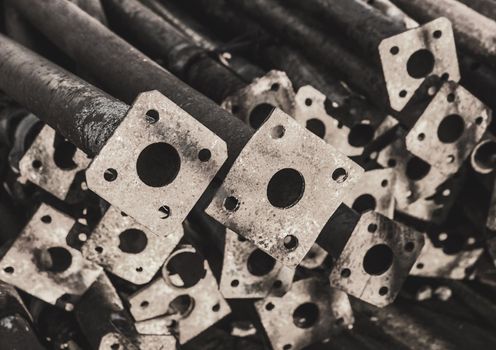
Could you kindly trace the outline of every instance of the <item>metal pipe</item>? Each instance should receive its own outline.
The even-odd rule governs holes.
[[[491,20],[496,20],[496,2],[492,0],[457,0],[460,2],[468,6],[474,10],[487,17],[493,19]]]
[[[210,57],[207,51],[192,42],[174,27],[141,3],[134,0],[104,0],[104,4],[110,19],[114,19],[118,28],[118,32],[128,32],[137,43],[137,47],[145,52],[150,53],[152,57],[158,57],[165,61],[163,66],[182,79],[190,85],[211,98],[216,102],[220,103],[228,96],[239,90],[247,84],[224,66]]]
[[[353,53],[332,36],[325,35],[323,29],[317,27],[315,23],[308,23],[294,11],[276,2],[268,0],[233,0],[232,3],[242,10],[248,13],[265,27],[273,31],[281,37],[316,59],[333,71],[341,73],[343,80],[349,83],[352,87],[366,95],[380,107],[388,106],[382,75],[379,71]]]
[[[14,7],[53,42],[72,58],[99,80],[105,90],[129,103],[141,92],[156,89],[162,93],[225,141],[228,145],[229,158],[224,165],[224,169],[228,169],[251,136],[252,131],[247,125],[224,110],[212,101],[188,86],[125,41],[120,38],[99,22],[70,2],[54,0],[33,1],[29,0],[9,0]]]
[[[0,89],[47,123],[85,152],[91,155],[98,153],[127,112],[128,106],[75,76],[0,34]]]
[[[364,54],[371,54],[378,57],[378,52],[377,47],[383,39],[399,33],[405,30],[404,25],[401,25],[383,14],[367,4],[359,0],[318,0],[296,1],[292,0],[293,3],[309,12],[314,16],[321,17],[328,23],[339,29],[356,44],[360,47]]]
[[[456,41],[462,48],[478,57],[492,67],[496,67],[496,42],[493,35],[496,31],[496,22],[472,9],[464,4],[454,0],[391,0],[412,17],[421,21],[428,21],[443,16],[449,19],[452,23]]]

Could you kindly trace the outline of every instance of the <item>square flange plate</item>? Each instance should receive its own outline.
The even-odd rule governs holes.
[[[132,217],[138,222],[159,235],[168,235],[173,230],[177,229],[205,190],[227,157],[227,147],[225,142],[156,90],[140,94],[125,118],[105,145],[100,153],[93,161],[86,173],[87,182],[90,189],[109,202]]]
[[[460,75],[453,32],[451,23],[448,19],[441,17],[418,27],[385,39],[379,44],[379,52],[391,108],[397,111],[401,111],[421,85],[426,77],[430,75],[446,78],[456,82],[460,81]],[[432,63],[432,69],[428,69]]]
[[[340,204],[348,191],[356,184],[363,171],[361,167],[326,143],[318,137],[302,127],[293,119],[278,108],[271,115],[253,136],[242,151],[229,172],[222,186],[207,209],[207,213],[224,225],[251,241],[258,247],[287,266],[297,266],[312,246],[326,222]]]

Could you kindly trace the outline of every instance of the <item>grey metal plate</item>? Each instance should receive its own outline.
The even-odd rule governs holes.
[[[357,182],[363,171],[361,167],[316,136],[303,128],[292,118],[277,108],[269,118],[254,135],[240,154],[206,212],[225,226],[253,242],[256,246],[286,265],[295,267],[303,258],[312,246],[326,222],[342,201],[345,195]],[[284,169],[294,169],[304,180],[304,190],[299,200],[291,206],[283,208],[272,205],[267,194],[268,185],[274,175]],[[283,242],[287,236],[297,239],[296,247],[288,248]],[[225,206],[233,196],[239,204],[230,210]]]
[[[100,153],[91,164],[86,173],[89,188],[103,198],[132,217],[138,222],[159,235],[166,235],[178,228],[227,158],[227,148],[225,142],[156,90],[140,94],[125,118],[108,141]],[[164,143],[171,145],[178,153],[180,160],[180,167],[173,181],[166,185],[153,187],[144,183],[137,173],[137,161],[146,147]],[[157,168],[167,171],[171,164],[160,164],[160,154],[155,154],[156,161],[152,162],[153,157],[149,157],[150,161],[146,168]],[[211,155],[209,161],[200,161],[199,152],[204,149],[208,149]],[[155,110],[159,117],[157,121],[150,123],[146,113],[150,110]],[[113,181],[106,181],[104,177],[107,169],[114,169],[116,176]],[[166,216],[162,211],[165,205],[168,209]]]

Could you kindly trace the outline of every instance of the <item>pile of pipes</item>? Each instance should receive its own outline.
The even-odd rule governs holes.
[[[496,348],[496,126],[491,109],[496,107],[496,0],[0,0],[0,349],[204,350],[431,349],[487,349]]]

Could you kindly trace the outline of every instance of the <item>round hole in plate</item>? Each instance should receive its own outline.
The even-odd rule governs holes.
[[[437,134],[440,141],[444,143],[452,143],[456,141],[460,138],[464,131],[465,123],[463,119],[460,115],[456,114],[452,114],[443,118],[441,122],[438,127]]]
[[[293,322],[298,328],[302,328],[304,329],[309,328],[315,325],[319,318],[319,309],[316,304],[311,302],[307,302],[300,305],[294,310],[293,315]]]
[[[41,221],[46,224],[48,224],[52,222],[52,217],[49,215],[45,215],[41,217]]]
[[[404,246],[404,250],[408,252],[412,252],[414,250],[415,246],[416,245],[412,242],[407,242]]]
[[[269,311],[273,310],[275,307],[273,303],[270,302],[266,304],[265,307],[266,310]]]
[[[32,165],[33,168],[37,170],[41,168],[42,166],[42,162],[40,160],[34,159],[36,160],[33,160],[31,165]]]
[[[341,276],[344,278],[348,278],[351,274],[351,270],[347,268],[345,268],[341,270]]]
[[[248,119],[249,124],[252,128],[257,129],[264,123],[271,114],[275,108],[273,105],[266,103],[261,103],[254,107],[249,114]]]
[[[233,212],[239,209],[240,203],[238,199],[236,197],[232,196],[227,196],[229,197],[226,197],[223,203],[223,207],[228,211]]]
[[[442,31],[440,30],[435,30],[433,33],[433,37],[437,39],[441,38],[442,34]]]
[[[148,122],[146,123],[152,124],[156,123],[159,119],[159,112],[153,109],[151,109],[147,111],[145,115],[145,120]]]
[[[423,141],[425,139],[425,135],[424,133],[420,133],[417,135],[417,139],[420,141]]]
[[[247,260],[247,268],[250,273],[255,276],[262,276],[266,275],[272,271],[276,263],[275,259],[260,249],[255,249],[249,256]]]
[[[118,174],[116,170],[112,168],[109,168],[105,170],[103,175],[104,179],[108,182],[112,182],[116,180]]]
[[[421,49],[414,52],[409,58],[407,62],[407,71],[409,75],[413,78],[418,79],[423,78],[430,74],[434,68],[435,60],[434,55],[429,50],[425,49]]]
[[[405,90],[401,90],[399,93],[399,97],[403,98],[407,96],[407,91]]]
[[[293,235],[288,235],[284,237],[283,242],[284,247],[289,251],[291,251],[295,250],[298,246],[299,242],[297,237]]]
[[[378,227],[377,224],[372,223],[368,225],[367,230],[371,233],[372,233],[376,232]]]
[[[136,169],[139,179],[146,185],[152,187],[163,187],[173,182],[179,172],[181,165],[181,159],[175,147],[165,142],[157,142],[146,146],[140,153],[136,162]]]
[[[396,46],[394,46],[390,48],[390,53],[393,55],[397,55],[399,52],[399,48]]]
[[[271,90],[274,91],[280,90],[279,89],[280,85],[277,83],[273,83],[271,86]]]
[[[376,206],[376,201],[375,197],[369,194],[362,194],[353,201],[352,208],[354,210],[361,214],[366,212],[375,210]]]
[[[146,235],[142,230],[132,228],[124,231],[119,234],[119,243],[118,247],[122,252],[130,254],[136,254],[140,253],[145,250],[148,242],[148,239]]]
[[[15,270],[14,269],[12,266],[8,266],[4,268],[4,272],[5,272],[9,274],[13,274]]]
[[[379,295],[383,296],[387,294],[389,290],[387,287],[384,286],[380,288],[379,291]]]
[[[431,166],[426,162],[418,157],[414,156],[409,159],[406,165],[406,169],[405,173],[408,178],[414,181],[418,181],[422,179],[427,176],[431,169]]]
[[[332,174],[332,179],[338,183],[342,183],[347,179],[348,175],[347,171],[343,168],[340,167],[340,168],[335,169]]]
[[[201,149],[198,154],[198,159],[202,162],[206,162],[211,159],[211,153],[209,149],[203,148],[205,149]]]
[[[271,205],[277,208],[286,209],[291,207],[298,203],[304,194],[305,184],[304,178],[300,172],[291,168],[286,168],[278,171],[272,176],[267,186],[267,198]]]
[[[167,262],[163,270],[171,284],[179,288],[189,288],[197,284],[200,280],[204,278],[206,274],[206,270],[204,264],[204,258],[198,253],[187,251],[179,252],[171,257]]]
[[[311,132],[317,136],[323,139],[326,133],[326,129],[325,125],[320,119],[316,118],[313,118],[306,121],[306,129],[307,129]]]
[[[305,101],[305,105],[307,106],[311,106],[313,102],[311,98],[306,98]]]
[[[284,126],[280,125],[279,125],[272,127],[270,134],[271,132],[271,137],[274,139],[279,139],[283,137],[285,133],[285,129]]]
[[[394,256],[393,252],[390,247],[385,244],[377,244],[368,250],[364,256],[362,264],[364,269],[368,274],[373,275],[381,275],[387,271],[392,265]]]
[[[165,219],[171,216],[171,211],[170,207],[166,205],[162,205],[158,210],[160,214],[159,214],[161,219]]]

